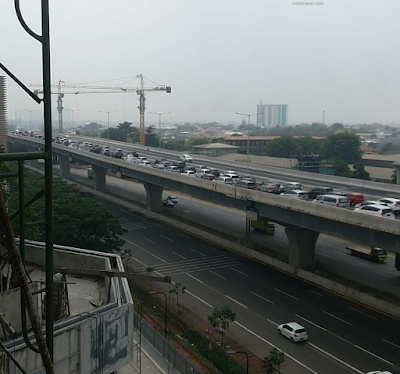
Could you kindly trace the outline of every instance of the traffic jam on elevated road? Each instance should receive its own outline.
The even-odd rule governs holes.
[[[181,282],[187,286],[188,296],[185,301],[185,305],[206,319],[212,307],[224,304],[229,305],[236,311],[238,318],[230,334],[242,344],[261,357],[272,347],[279,347],[288,357],[288,373],[312,373],[316,374],[345,373],[400,373],[400,325],[399,321],[313,286],[298,279],[253,261],[234,255],[192,236],[120,208],[109,206],[119,216],[128,232],[125,236],[126,246],[136,250],[132,260],[138,270],[145,272],[150,265],[158,275],[173,276],[173,282]],[[370,195],[366,196],[361,192],[342,190],[328,186],[308,186],[298,181],[285,181],[267,177],[253,176],[236,170],[221,170],[211,165],[198,164],[190,154],[182,154],[174,158],[145,152],[131,144],[130,149],[112,147],[103,139],[98,145],[74,136],[54,137],[54,143],[120,159],[145,167],[152,167],[194,178],[201,178],[214,183],[224,183],[234,185],[239,188],[256,189],[266,193],[276,194],[280,198],[304,199],[314,204],[323,204],[343,209],[351,209],[361,214],[369,214],[388,219],[393,219],[400,213],[400,198]],[[380,248],[349,245],[347,249],[353,255],[382,263],[387,257],[386,251]],[[266,234],[275,234],[275,225],[268,222],[253,221],[253,230]],[[165,208],[173,208],[178,202],[176,195],[169,195],[162,201]],[[41,134],[19,134],[41,139]]]

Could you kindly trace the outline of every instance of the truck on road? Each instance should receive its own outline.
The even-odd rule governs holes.
[[[378,262],[383,262],[386,260],[387,256],[387,251],[378,247],[370,246],[372,247],[364,246],[347,246],[346,249],[348,249],[354,257],[355,256],[365,258],[371,261]]]
[[[270,224],[267,220],[259,219],[257,220],[252,220],[251,222],[251,226],[254,230],[256,232],[263,233],[268,235],[272,235],[275,234],[275,225],[271,223]]]

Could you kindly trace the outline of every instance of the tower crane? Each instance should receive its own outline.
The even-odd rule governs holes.
[[[62,112],[63,108],[62,103],[65,94],[97,93],[119,93],[136,92],[139,96],[139,106],[138,106],[140,117],[140,144],[145,145],[145,135],[144,131],[145,113],[146,105],[145,107],[146,98],[145,96],[147,92],[162,92],[171,93],[171,86],[160,85],[153,87],[145,87],[143,75],[140,74],[135,77],[140,79],[140,87],[126,87],[118,86],[114,87],[98,86],[89,86],[81,84],[68,84],[61,80],[56,84],[52,86],[58,89],[52,94],[57,94],[57,108],[59,116],[59,131],[63,132],[62,117]],[[80,89],[85,91],[76,91],[66,92],[61,89],[65,88],[70,89]],[[40,87],[42,86],[33,84],[30,87]],[[36,90],[35,93],[42,93],[42,91]]]

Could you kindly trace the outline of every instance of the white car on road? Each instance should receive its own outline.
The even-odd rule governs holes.
[[[373,205],[366,205],[359,208],[355,208],[353,212],[358,212],[377,216],[381,217],[394,219],[393,209],[388,206],[382,205],[375,204],[377,205],[371,204]]]
[[[188,154],[182,154],[184,155],[180,155],[180,160],[186,162],[191,163],[193,162],[193,158]]]
[[[195,177],[196,175],[197,174],[193,171],[191,170],[188,170],[181,172],[181,175]]]
[[[400,214],[400,199],[392,198],[382,198],[378,200],[383,203],[392,208],[395,215]]]
[[[299,324],[295,322],[290,322],[288,323],[279,325],[278,330],[279,334],[284,336],[294,343],[294,342],[305,341],[309,338],[306,331],[304,327]]]

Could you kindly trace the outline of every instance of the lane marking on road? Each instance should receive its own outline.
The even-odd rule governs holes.
[[[129,214],[132,212],[129,212],[129,211],[125,209],[120,209],[124,212]]]
[[[233,322],[254,336],[258,338],[272,347],[277,349],[282,352],[288,357],[294,361],[307,370],[314,374],[319,374],[289,354],[279,348],[272,343],[267,340],[254,332],[237,321]],[[360,374],[364,374],[365,373],[359,372]]]
[[[136,261],[144,266],[148,266],[133,256],[131,255],[130,257],[135,261]]]
[[[202,284],[204,284],[204,282],[193,276],[187,273],[186,274],[186,275],[192,278]]]
[[[287,241],[277,238],[273,238],[274,241],[279,241],[280,242],[287,243]]]
[[[377,320],[379,319],[375,317],[368,314],[364,312],[359,310],[352,307],[349,308],[351,309],[366,316],[375,320]]]
[[[323,295],[313,290],[308,290],[311,292],[318,295],[319,296],[323,297]]]
[[[333,251],[336,253],[344,256],[348,256],[348,254],[347,253],[343,253],[338,251]]]
[[[221,275],[216,273],[211,270],[209,270],[209,272],[225,280],[227,280],[227,278],[226,278]]]
[[[363,374],[365,373],[359,370],[347,363],[338,358],[330,353],[315,345],[307,341],[307,345],[308,345],[330,357],[345,366],[359,374]]]
[[[234,299],[235,298],[232,298],[227,295],[225,295],[225,297],[236,303],[246,309],[248,309],[248,307]]]
[[[225,216],[223,217],[225,218],[233,221],[237,221],[237,219],[231,217]]]
[[[186,293],[192,296],[200,301],[206,305],[213,309],[214,308],[213,306],[202,299],[189,291],[185,290],[185,294]]]
[[[145,237],[143,237],[143,239],[154,244],[157,244],[155,242]]]
[[[274,302],[263,297],[264,296],[259,295],[256,293],[252,291],[251,292],[252,294],[270,303],[274,304]]]
[[[165,239],[169,240],[169,241],[173,242],[173,239],[171,239],[163,235],[159,235]]]
[[[385,339],[382,339],[383,341],[387,343],[400,349],[400,346],[393,343]]]
[[[372,270],[373,273],[378,274],[385,277],[390,278],[394,278],[391,276],[389,276],[385,274],[379,272],[373,271]]]
[[[179,257],[180,257],[185,260],[187,259],[187,258],[173,251],[170,252],[174,254]]]
[[[184,213],[188,213],[187,214],[191,212],[189,211],[184,211]]]
[[[332,314],[325,311],[322,311],[326,314],[342,322],[352,326],[352,323],[351,323],[340,318]]]
[[[179,235],[186,238],[186,239],[190,239],[191,241],[191,238],[183,234],[179,233],[177,234]]]
[[[297,314],[296,313],[296,317],[297,317],[309,323],[322,330],[326,332],[328,330],[311,321]]]
[[[230,269],[237,272],[238,273],[239,273],[244,276],[248,277],[249,275],[246,274],[238,270],[231,267],[230,268]]]
[[[266,320],[277,327],[278,325],[279,324],[269,319]]]
[[[145,252],[161,261],[165,263],[166,263],[168,262],[163,259],[146,250],[143,248],[132,242],[127,239],[125,239],[125,241],[140,249]]]
[[[188,249],[204,257],[206,256],[206,255],[196,250],[190,248]]]
[[[275,290],[281,293],[286,295],[287,296],[292,298],[296,300],[297,300],[299,299],[279,289],[275,288],[274,288]]]
[[[120,217],[121,219],[129,222],[131,220],[124,217]]]
[[[367,350],[357,345],[353,345],[357,348],[365,352],[366,353],[367,353],[376,358],[386,363],[392,365],[390,366],[395,366],[394,364],[387,360]]]
[[[329,258],[335,260],[337,260],[337,258],[327,255],[326,254],[318,253],[318,255]]]

